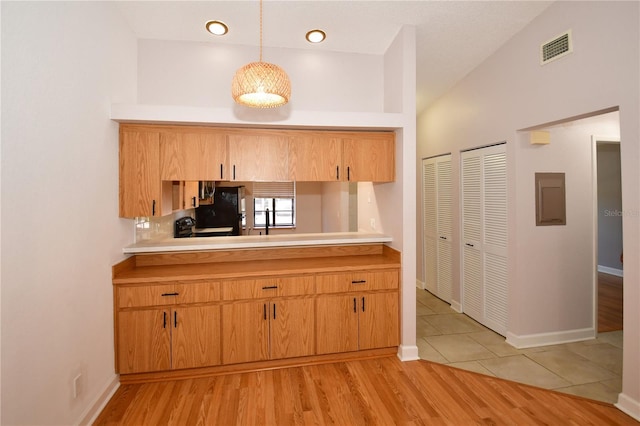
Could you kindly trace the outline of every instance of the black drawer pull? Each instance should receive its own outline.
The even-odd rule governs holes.
[[[174,311],[174,328],[177,328],[178,321],[177,320],[177,311]]]
[[[263,304],[263,319],[265,320],[267,319],[266,308],[266,304]]]
[[[163,312],[163,328],[166,328],[166,321],[167,313],[165,312]]]
[[[353,298],[353,309],[354,313],[357,313],[356,300],[356,298]]]
[[[273,307],[273,318],[275,321],[276,317],[276,305],[274,302]]]
[[[263,290],[277,289],[279,287],[276,285],[272,286],[266,286],[262,287],[262,291]]]
[[[162,297],[171,296],[177,296],[180,294],[177,292],[173,292],[175,293],[164,293],[161,295]]]
[[[365,312],[365,297],[362,297],[362,311]]]
[[[366,283],[366,280],[354,280],[350,282],[353,284],[362,284]]]

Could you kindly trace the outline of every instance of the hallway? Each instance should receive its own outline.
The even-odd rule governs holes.
[[[416,289],[417,310],[417,323],[416,332],[420,358],[488,375],[610,403],[615,403],[622,388],[622,330],[600,333],[596,339],[588,341],[524,349],[517,349],[506,343],[504,338],[464,315],[456,312],[446,303],[424,290]]]

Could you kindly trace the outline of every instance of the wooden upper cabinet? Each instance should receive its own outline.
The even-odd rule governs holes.
[[[136,217],[161,216],[163,208],[162,191],[162,182],[160,178],[159,160],[160,154],[160,133],[155,131],[126,130],[120,129],[119,182],[119,217]]]
[[[248,130],[246,134],[232,134],[228,135],[229,161],[231,169],[230,180],[237,181],[289,181],[288,158],[288,138],[285,134],[277,133],[270,133],[252,132]]]
[[[363,133],[356,136],[350,136],[343,139],[343,166],[345,170],[342,175],[340,180],[372,182],[390,182],[395,180],[395,138],[393,133]]]
[[[298,181],[336,181],[340,180],[340,176],[342,163],[342,141],[338,136],[324,135],[320,132],[316,133],[310,132],[307,134],[293,136],[289,142],[289,173],[291,180]]]
[[[162,180],[188,181],[211,180],[229,180],[227,143],[225,133],[217,131],[197,131],[191,132],[163,131],[160,136],[160,171]]]

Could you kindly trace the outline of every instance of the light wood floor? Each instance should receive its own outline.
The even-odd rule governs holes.
[[[612,275],[602,273],[598,273],[598,332],[603,332],[614,331],[623,329],[623,278]]]
[[[121,386],[94,424],[99,425],[127,424],[132,425],[288,425],[292,424],[343,425],[500,425],[504,424],[517,425],[541,424],[556,425],[636,425],[640,424],[611,405],[542,389],[424,361],[402,362],[393,357],[325,364],[187,380]]]

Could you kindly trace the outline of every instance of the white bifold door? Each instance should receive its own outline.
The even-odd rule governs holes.
[[[452,295],[452,217],[451,210],[452,206],[451,175],[451,154],[424,159],[422,163],[423,173],[423,206],[425,285],[427,290],[446,302],[451,303]]]
[[[507,189],[506,144],[493,146],[461,152],[461,162],[462,264],[462,308],[465,313],[482,324],[502,335],[507,332],[507,300]]]

